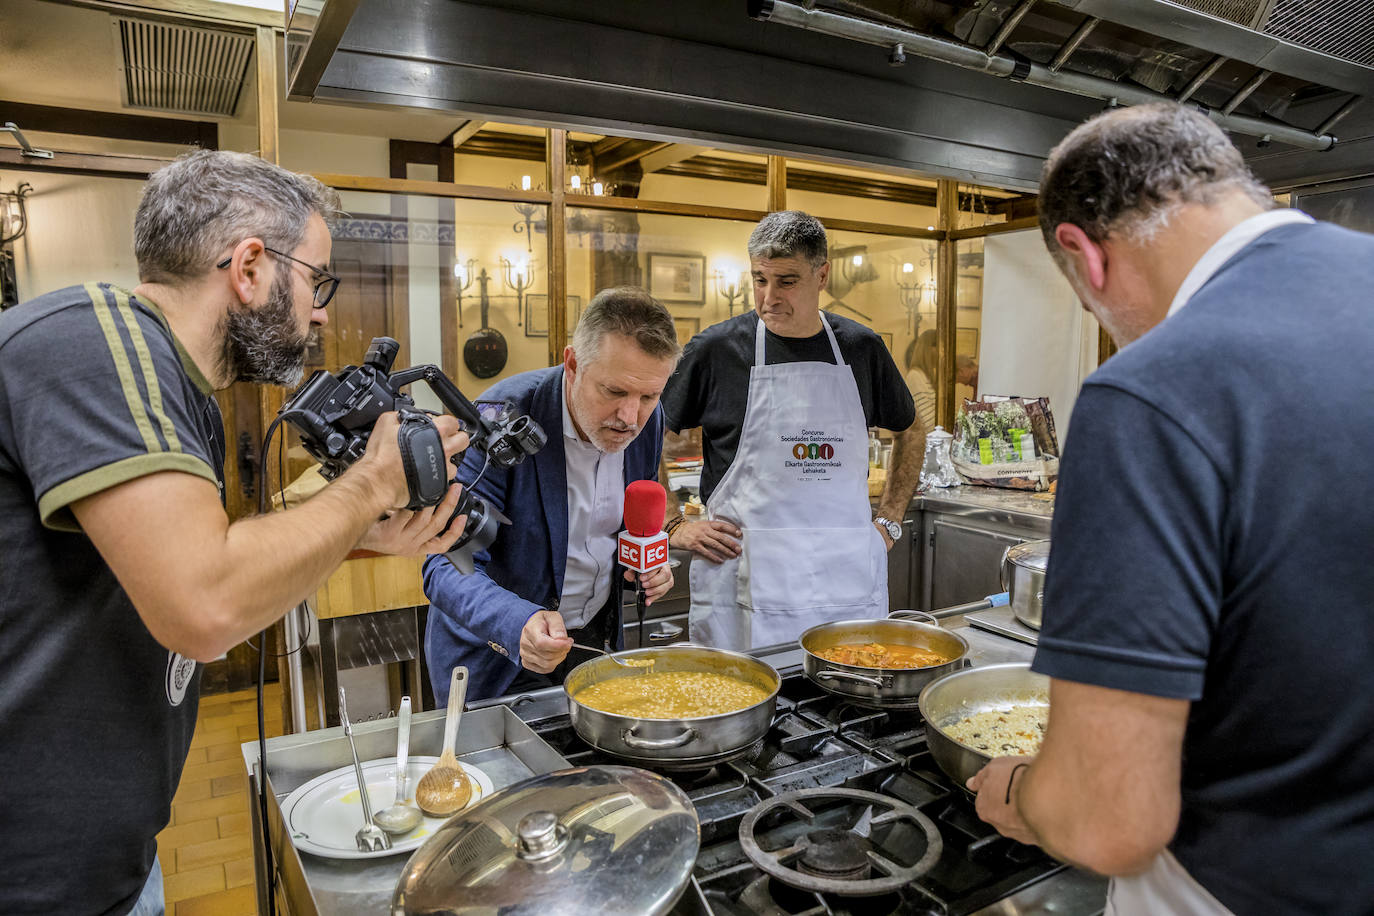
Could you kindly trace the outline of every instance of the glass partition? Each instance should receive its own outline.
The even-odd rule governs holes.
[[[571,336],[582,305],[598,290],[617,285],[641,285],[662,301],[673,315],[683,344],[701,329],[752,307],[749,297],[747,241],[754,224],[746,221],[643,213],[634,211],[569,208],[567,258],[568,310],[567,327]]]
[[[958,260],[958,273],[956,289],[957,310],[954,375],[955,392],[954,407],[956,414],[962,408],[964,400],[978,397],[978,367],[981,360],[980,354],[982,322],[984,241],[981,237],[961,241],[957,244]]]

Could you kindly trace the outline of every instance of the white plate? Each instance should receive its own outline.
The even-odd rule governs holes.
[[[378,858],[411,851],[420,846],[429,835],[448,819],[424,815],[420,824],[409,833],[392,839],[392,849],[366,853],[358,849],[355,836],[363,822],[356,773],[351,764],[316,777],[293,791],[282,803],[283,816],[294,845],[303,851],[330,858],[355,859]],[[373,813],[389,806],[395,800],[395,757],[364,762],[362,766]],[[414,790],[420,780],[439,759],[432,756],[415,756],[408,760],[408,790],[413,804]],[[484,772],[460,760],[460,765],[473,781],[474,789],[468,807],[494,791],[493,783]]]

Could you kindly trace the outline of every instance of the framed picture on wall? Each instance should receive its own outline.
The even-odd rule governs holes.
[[[530,294],[525,297],[524,314],[524,334],[528,337],[548,337],[548,302],[546,294]],[[581,305],[581,297],[569,294],[566,298],[566,319],[565,326],[569,335],[580,317]]]
[[[687,318],[674,316],[673,320],[679,343],[685,346],[688,341],[700,330],[700,319],[693,317]]]
[[[705,304],[705,256],[649,253],[647,257],[648,263],[648,288],[651,295],[663,302],[670,303],[701,305]]]
[[[978,355],[979,337],[979,330],[975,328],[956,328],[956,353],[972,355],[975,359]]]

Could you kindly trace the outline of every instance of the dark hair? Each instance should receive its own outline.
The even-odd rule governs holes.
[[[1052,150],[1042,171],[1038,209],[1040,227],[1050,252],[1058,258],[1062,252],[1054,236],[1055,228],[1065,222],[1079,227],[1096,243],[1116,232],[1145,240],[1165,224],[1176,206],[1185,203],[1209,204],[1221,193],[1239,189],[1266,208],[1274,206],[1270,194],[1252,175],[1236,148],[1213,122],[1196,110],[1174,103],[1155,103],[1105,112],[1079,126]]]
[[[326,221],[340,214],[338,193],[310,176],[295,173],[252,155],[236,152],[201,150],[182,156],[152,174],[144,187],[135,220],[135,254],[142,282],[165,283],[195,278],[208,271],[225,250],[251,235],[261,238],[266,245],[290,253],[302,242],[309,217],[318,212]]]
[[[749,258],[781,258],[796,257],[808,263],[816,271],[828,261],[828,243],[825,229],[818,219],[802,211],[796,210],[770,212],[757,225],[751,233],[747,247]]]
[[[582,364],[593,362],[599,353],[601,343],[606,334],[613,333],[632,337],[643,352],[650,357],[677,360],[681,352],[672,316],[664,305],[642,288],[625,286],[605,289],[596,294],[583,312],[572,337],[572,346]]]

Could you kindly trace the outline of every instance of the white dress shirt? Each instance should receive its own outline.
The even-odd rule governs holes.
[[[563,404],[563,437],[568,507],[568,529],[566,565],[559,610],[568,628],[584,627],[604,605],[610,594],[617,550],[616,537],[622,523],[624,500],[624,452],[602,453],[593,443],[580,439],[570,413],[565,385]]]
[[[1171,304],[1166,317],[1171,316],[1183,307],[1202,286],[1228,261],[1243,248],[1263,234],[1282,225],[1314,222],[1312,217],[1296,209],[1282,208],[1264,212],[1246,219],[1234,226],[1213,244],[1203,255],[1185,278]]]

